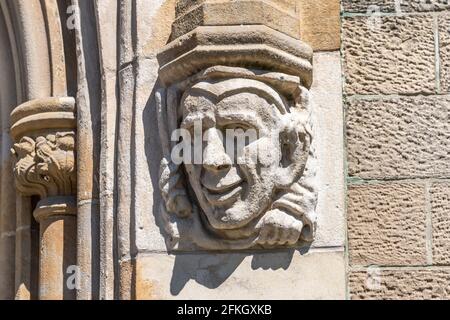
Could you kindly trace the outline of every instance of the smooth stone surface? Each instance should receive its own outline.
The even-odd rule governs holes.
[[[405,16],[398,17],[380,17],[378,25],[376,19],[369,21],[367,17],[352,17],[343,19],[343,51],[345,80],[344,88],[346,95],[363,94],[430,94],[436,91],[435,70],[435,43],[433,25],[433,17],[424,15]]]
[[[349,100],[347,107],[347,133],[348,171],[349,175],[367,179],[445,177],[450,177],[450,156],[448,152],[450,148],[450,124],[449,120],[450,102],[450,97],[420,97],[400,97],[369,100]]]
[[[276,253],[192,254],[168,255],[156,253],[152,254],[138,255],[136,263],[136,299],[211,299],[215,300],[230,299],[337,299],[345,299],[345,265],[343,252],[316,252],[303,255],[296,251],[283,251]]]
[[[431,213],[432,227],[433,263],[441,265],[450,265],[450,184],[447,180],[442,182],[436,182],[431,185],[430,189]]]

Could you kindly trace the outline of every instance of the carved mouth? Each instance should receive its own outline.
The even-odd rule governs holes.
[[[235,201],[241,194],[244,189],[245,184],[241,179],[235,183],[231,185],[218,189],[210,189],[203,187],[204,194],[208,202],[212,204],[217,206],[226,204]]]

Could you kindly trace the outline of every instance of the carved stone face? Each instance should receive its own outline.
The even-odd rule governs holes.
[[[203,145],[202,143],[203,160],[202,164],[185,164],[191,186],[196,196],[200,206],[212,228],[219,232],[225,233],[242,228],[261,217],[270,207],[280,182],[287,181],[294,181],[298,173],[286,170],[290,163],[285,159],[288,151],[284,145],[285,128],[289,126],[292,115],[286,112],[286,103],[282,97],[268,86],[258,81],[242,79],[230,79],[213,83],[201,82],[186,92],[182,100],[182,120],[181,127],[190,130],[194,136],[195,123],[202,125]],[[231,154],[227,148],[227,129],[232,132],[237,129],[246,132],[256,132],[256,140],[247,139],[246,143],[240,145],[243,150],[236,150],[240,144],[234,144],[235,148]],[[235,234],[236,238],[243,234]]]
[[[193,243],[202,248],[217,250],[227,249],[238,250],[259,246],[270,247],[295,244],[300,241],[311,242],[314,237],[317,196],[315,185],[315,161],[308,89],[302,86],[300,78],[280,73],[223,66],[216,66],[204,70],[184,81],[157,92],[158,122],[164,156],[161,162],[159,185],[164,202],[161,207],[161,214],[164,230],[168,233],[167,242],[170,247],[189,248]]]

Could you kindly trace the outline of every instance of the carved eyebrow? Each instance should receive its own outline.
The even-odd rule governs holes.
[[[259,128],[263,127],[263,123],[260,117],[257,113],[253,112],[220,112],[219,110],[217,118],[222,119],[236,121],[239,123],[244,123],[244,122],[248,123],[257,128]]]
[[[197,113],[193,115],[191,114],[185,117],[182,121],[180,125],[181,129],[182,128],[188,129],[194,126],[195,122],[199,121],[200,122],[201,122],[203,126],[205,121],[209,123],[211,122],[215,123],[215,120],[211,117],[207,115],[205,115],[201,113]]]

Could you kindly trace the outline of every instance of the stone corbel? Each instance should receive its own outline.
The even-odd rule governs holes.
[[[39,200],[34,211],[34,216],[40,225],[39,299],[66,299],[73,298],[73,292],[66,285],[66,270],[68,266],[75,265],[76,199],[75,133],[76,129],[75,102],[73,98],[49,98],[30,101],[15,108],[11,115],[11,133],[14,143],[12,151],[14,162],[14,172],[17,190],[24,196],[37,196]]]
[[[284,246],[298,246],[315,240],[317,192],[315,184],[315,143],[309,99],[309,90],[312,84],[312,48],[300,39],[299,22],[295,12],[297,0],[222,0],[178,0],[177,15],[172,30],[172,40],[158,55],[160,80],[164,87],[156,93],[163,158],[161,163],[160,188],[164,202],[161,208],[161,220],[167,233],[167,244],[170,249],[188,249],[195,247],[211,250],[237,250],[257,247],[268,248]],[[185,158],[181,164],[174,162],[173,151],[178,147],[171,137],[175,131],[186,127],[192,130],[192,119],[206,119],[206,126],[200,126],[204,143],[202,147],[203,163],[193,163]],[[252,143],[262,150],[256,163],[224,151],[224,142],[217,138],[221,132],[233,127],[257,129],[259,137]],[[245,146],[242,153],[251,154],[250,148]]]

